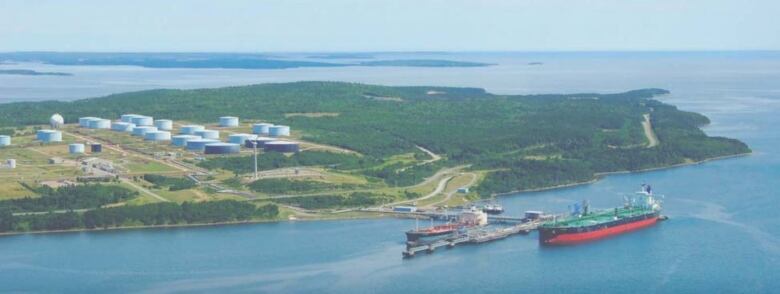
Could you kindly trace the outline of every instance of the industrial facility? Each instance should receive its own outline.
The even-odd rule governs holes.
[[[4,146],[8,146],[11,145],[11,137],[7,135],[0,135],[0,147]]]
[[[180,134],[189,135],[195,135],[196,132],[205,130],[205,126],[201,125],[184,125],[186,126],[182,126],[180,130]]]
[[[298,143],[294,142],[286,141],[273,141],[264,143],[264,151],[271,152],[294,153],[300,152],[300,147]]]
[[[201,131],[197,131],[193,134],[201,137],[204,139],[211,139],[218,140],[220,137],[220,132],[216,130],[199,130]]]
[[[50,125],[52,129],[57,129],[61,128],[64,124],[64,119],[60,114],[56,113],[50,117]]]
[[[224,116],[219,118],[219,126],[222,127],[238,127],[239,125],[239,119],[238,117],[230,116]]]
[[[240,144],[230,143],[224,143],[218,142],[220,143],[213,143],[205,144],[204,149],[204,154],[232,154],[240,152]]]
[[[144,137],[145,141],[167,141],[171,140],[171,133],[167,131],[161,131],[157,130],[159,131],[149,131],[145,132]]]
[[[135,124],[128,122],[113,122],[111,126],[111,129],[115,131],[122,132],[132,132],[133,128],[137,127],[136,126]]]
[[[38,130],[36,134],[36,139],[44,143],[59,142],[63,141],[62,140],[62,132],[57,130]]]
[[[208,144],[213,143],[217,143],[221,142],[219,140],[202,138],[204,139],[196,139],[188,140],[186,143],[186,149],[192,151],[202,151],[205,149],[205,145]]]
[[[285,136],[289,136],[290,134],[290,128],[289,126],[279,125],[269,126],[269,135],[273,137]]]
[[[81,154],[85,153],[85,145],[81,143],[73,143],[68,145],[68,150],[70,154]]]
[[[202,137],[194,135],[174,135],[176,136],[172,136],[172,143],[174,146],[185,147],[186,147],[187,143],[189,140],[202,139]]]
[[[265,123],[257,123],[252,125],[252,131],[254,134],[261,135],[268,135],[269,133],[269,128],[274,125],[273,124]]]
[[[163,131],[171,131],[173,128],[173,121],[171,120],[163,119],[159,119],[154,121],[154,126]]]
[[[257,138],[257,136],[252,134],[233,134],[228,136],[228,142],[241,145],[244,145],[247,140],[252,140],[256,138]]]
[[[136,125],[137,126],[153,126],[154,121],[153,117],[136,115],[136,116],[131,117],[130,122]]]
[[[138,126],[134,128],[133,127],[132,134],[134,136],[144,137],[147,132],[152,132],[157,131],[159,130],[155,127],[149,126]]]
[[[276,140],[278,139],[267,137],[257,137],[253,139],[246,140],[244,144],[246,148],[255,148],[255,147],[259,148],[263,148],[267,142],[277,141]]]

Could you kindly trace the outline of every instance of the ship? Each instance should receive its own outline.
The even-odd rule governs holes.
[[[483,211],[488,214],[501,214],[504,212],[504,208],[500,205],[498,204],[494,204],[490,203],[492,204],[487,204],[481,207],[482,211]]]
[[[448,236],[458,232],[459,230],[471,227],[482,226],[487,225],[488,221],[486,213],[473,207],[472,208],[463,210],[458,216],[457,222],[421,228],[418,226],[414,229],[406,232],[407,242],[414,243]]]
[[[626,197],[624,205],[610,210],[596,211],[590,211],[588,202],[584,201],[582,205],[574,205],[573,211],[569,216],[562,219],[556,218],[549,222],[543,224],[538,228],[540,245],[563,245],[576,244],[599,239],[640,229],[654,225],[660,220],[666,219],[661,214],[661,201],[653,196],[651,185],[642,185],[642,189],[637,193],[638,197],[630,198]]]

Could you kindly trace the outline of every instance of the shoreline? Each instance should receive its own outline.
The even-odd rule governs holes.
[[[365,215],[346,217],[324,217],[289,219],[278,219],[256,220],[239,221],[212,223],[204,223],[160,225],[123,226],[107,228],[98,228],[90,229],[86,228],[63,230],[30,231],[22,232],[4,232],[0,233],[0,238],[7,236],[51,234],[86,232],[104,232],[128,230],[160,229],[175,228],[200,227],[223,226],[247,224],[276,223],[286,222],[313,221],[332,221],[356,219],[384,218],[389,216],[380,214],[367,214]],[[536,192],[566,188],[594,183],[609,175],[627,174],[647,172],[681,167],[702,164],[713,161],[746,156],[754,154],[751,152],[737,154],[720,156],[694,162],[681,163],[668,166],[650,168],[633,171],[621,171],[598,173],[594,174],[594,178],[587,181],[577,182],[546,187],[519,190],[494,194],[495,197],[514,195],[522,193]]]

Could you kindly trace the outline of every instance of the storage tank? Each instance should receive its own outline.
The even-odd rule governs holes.
[[[167,131],[147,131],[144,135],[144,139],[147,141],[166,141],[171,140],[171,133]]]
[[[199,136],[193,135],[175,135],[177,136],[172,136],[172,144],[175,146],[183,147],[187,145],[188,140],[203,139]]]
[[[113,122],[111,126],[111,129],[115,131],[122,132],[132,132],[133,128],[137,127],[136,126],[135,124],[126,122]]]
[[[230,143],[223,143],[210,143],[205,145],[204,150],[204,154],[234,154],[240,152],[240,144]]]
[[[235,127],[239,126],[239,119],[238,117],[230,116],[224,116],[219,118],[219,126],[222,127]]]
[[[257,123],[252,125],[252,133],[260,135],[260,134],[267,135],[269,132],[269,128],[274,125],[273,124],[267,123]]]
[[[132,118],[131,117],[131,122],[138,126],[153,126],[153,121],[154,121],[152,117],[144,116],[137,116]]]
[[[124,114],[120,116],[120,121],[128,123],[132,123],[132,119],[138,117],[143,117],[143,115],[133,114]]]
[[[244,145],[247,148],[254,148],[253,142],[257,144],[257,148],[263,148],[267,142],[275,141],[278,139],[267,137],[258,137],[254,139],[247,140]]]
[[[154,121],[154,126],[158,128],[160,130],[167,131],[171,131],[173,128],[173,121],[171,120],[163,119],[159,119]]]
[[[220,134],[219,131],[215,130],[199,130],[201,131],[197,131],[193,134],[200,136],[205,139],[218,139],[220,138]]]
[[[229,135],[228,140],[229,143],[239,144],[240,145],[244,145],[247,140],[251,140],[256,138],[258,136],[251,134],[231,134],[233,135]]]
[[[156,127],[148,126],[138,126],[133,128],[132,133],[133,136],[137,136],[144,137],[144,136],[147,132],[154,131],[158,131]]]
[[[102,144],[98,143],[91,143],[90,146],[90,152],[93,153],[101,153],[102,151]]]
[[[83,154],[85,151],[85,145],[81,143],[74,143],[68,145],[68,149],[70,154]]]
[[[275,152],[292,153],[299,152],[300,150],[299,144],[295,142],[283,141],[273,141],[265,143],[264,147],[264,151],[271,152]]]
[[[94,119],[88,120],[88,128],[93,129],[110,129],[111,127],[111,121],[107,119],[106,119],[96,118],[98,119]]]
[[[79,127],[87,128],[88,126],[89,121],[98,119],[100,118],[94,117],[80,117],[78,121],[79,121]]]
[[[184,125],[186,126],[182,126],[180,130],[180,134],[191,135],[195,135],[195,132],[205,130],[205,127],[201,125]]]
[[[3,146],[7,146],[11,145],[11,137],[7,135],[0,135],[0,147]]]
[[[62,140],[62,134],[60,131],[54,130],[38,130],[36,134],[36,139],[40,141],[45,143],[56,142],[61,142]]]
[[[50,117],[50,125],[52,129],[57,129],[61,128],[64,124],[64,119],[60,114],[56,113]]]
[[[8,168],[13,169],[17,168],[16,167],[16,160],[14,159],[7,159],[6,163],[8,167]]]
[[[191,139],[193,140],[188,140],[186,143],[186,148],[187,150],[196,151],[203,151],[205,147],[206,144],[215,143],[219,143],[220,141],[219,140],[209,139]]]
[[[290,134],[290,128],[289,126],[279,125],[276,125],[269,127],[269,135],[273,137],[285,136],[289,136]]]

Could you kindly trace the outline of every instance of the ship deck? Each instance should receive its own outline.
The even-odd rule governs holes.
[[[570,217],[566,219],[546,223],[541,227],[554,227],[563,228],[582,227],[609,222],[615,220],[615,216],[620,219],[651,213],[654,211],[652,209],[636,207],[630,208],[617,208],[617,215],[614,209],[610,210],[606,210],[596,211],[582,217]]]

